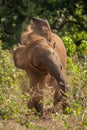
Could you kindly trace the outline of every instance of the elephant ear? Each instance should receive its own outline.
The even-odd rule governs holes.
[[[26,49],[25,51],[26,47],[24,46],[20,46],[22,47],[19,47],[14,51],[13,58],[15,66],[21,69],[25,70],[27,66],[28,63],[26,62],[28,62],[26,56]]]
[[[36,18],[34,17],[32,18],[32,22],[31,31],[32,29],[34,33],[35,31],[35,33],[40,35],[41,36],[45,38],[49,41],[51,41],[51,29],[48,21],[47,20],[47,19]]]
[[[31,20],[32,22],[32,23],[38,27],[45,27],[49,30],[47,31],[51,31],[51,29],[49,23],[47,19],[43,19],[34,17],[33,16]]]

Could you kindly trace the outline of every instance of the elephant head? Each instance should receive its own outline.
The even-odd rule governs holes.
[[[51,38],[51,29],[49,24],[47,20],[47,19],[36,18],[34,17],[30,20],[32,21],[31,30],[34,30],[32,31],[37,32],[35,33],[43,37],[45,37],[49,42]]]
[[[63,92],[65,92],[66,86],[66,77],[65,79],[63,72],[62,74],[63,70],[63,67],[61,63],[59,58],[54,51],[54,49],[49,46],[46,40],[44,41],[38,41],[38,43],[34,45],[33,43],[29,45],[26,46],[22,46],[18,48],[15,50],[13,58],[15,63],[15,66],[26,71],[30,71],[29,70],[31,67],[31,71],[35,70],[38,74],[42,74],[40,73],[44,72],[43,75],[44,76],[46,76],[47,72],[48,73],[53,76],[54,76],[54,77],[60,85]]]

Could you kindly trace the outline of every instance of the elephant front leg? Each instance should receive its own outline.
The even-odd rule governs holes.
[[[35,88],[31,87],[31,91],[32,91],[30,95],[30,100],[28,104],[28,108],[31,109],[35,109],[37,114],[38,114],[42,115],[43,113],[43,90],[41,90],[38,86],[37,88],[38,84],[37,86],[33,87]],[[40,85],[40,87],[41,87],[41,86]]]
[[[36,109],[37,114],[38,114],[42,115],[43,113],[43,94],[41,93],[39,93],[32,99],[34,104],[34,108]]]
[[[55,88],[53,103],[55,111],[59,109],[60,108],[62,104],[62,99],[61,101],[62,97],[61,93],[58,87],[57,85]]]
[[[67,97],[68,96],[64,95],[64,92],[63,94],[58,86],[55,87],[54,98],[53,104],[54,106],[54,110],[56,111],[62,107],[63,109],[63,113],[66,113],[66,109],[68,105],[67,101]]]
[[[68,114],[67,113],[66,109],[69,105],[67,101],[67,97],[66,93],[67,91],[64,93],[63,94],[61,90],[62,98],[61,97],[62,102],[63,112],[64,114]]]

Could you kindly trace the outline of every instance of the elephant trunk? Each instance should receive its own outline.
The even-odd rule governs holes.
[[[49,58],[49,62],[47,62],[48,66],[47,64],[48,68],[48,71],[57,81],[60,85],[61,89],[65,94],[66,90],[66,88],[67,82],[66,84],[66,79],[62,71],[63,68],[61,64],[60,65],[60,61],[59,63],[58,60],[56,64],[55,61],[54,61],[50,59]],[[54,59],[55,59],[55,58],[54,57]]]
[[[36,56],[34,61],[34,65],[38,65],[38,66],[41,70],[45,70],[46,71],[55,78],[61,88],[60,88],[65,94],[66,90],[66,84],[67,86],[65,72],[63,71],[65,71],[59,57],[53,52],[55,51],[51,49],[47,50],[46,49],[42,49],[42,51],[38,49],[37,50],[38,55],[34,55]]]

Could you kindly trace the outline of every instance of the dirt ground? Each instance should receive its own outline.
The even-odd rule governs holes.
[[[54,114],[52,115],[47,115],[46,117],[42,117],[34,119],[35,117],[34,118],[28,117],[27,116],[27,120],[23,123],[23,119],[22,118],[22,122],[21,124],[16,122],[17,121],[11,120],[6,120],[8,121],[1,120],[0,123],[0,130],[87,130],[86,126],[85,128],[82,122],[81,123],[81,119],[74,115],[70,116],[68,115]]]

